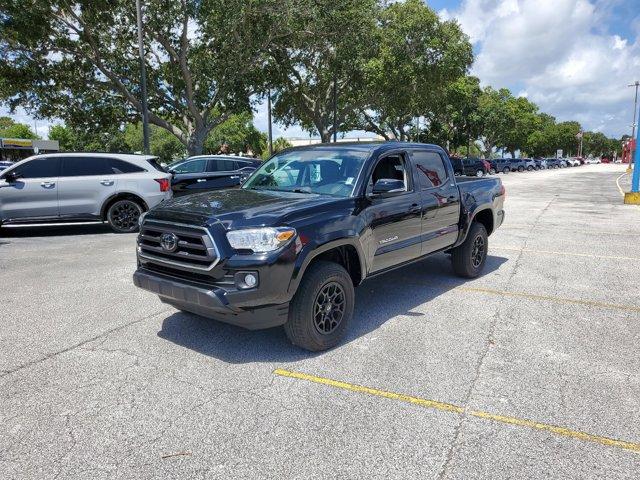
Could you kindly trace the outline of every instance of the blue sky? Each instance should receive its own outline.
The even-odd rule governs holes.
[[[427,4],[437,11],[442,18],[457,20],[473,42],[475,58],[471,73],[478,76],[484,85],[510,88],[514,94],[525,96],[539,105],[542,110],[555,116],[559,121],[576,119],[587,129],[601,131],[616,138],[630,132],[633,115],[633,90],[626,85],[640,79],[640,0],[426,0]],[[283,129],[275,125],[274,135],[292,137],[309,135],[298,128]],[[259,129],[266,130],[266,109],[264,105],[258,105],[255,121]],[[38,121],[38,133],[43,136],[47,135],[48,122]],[[33,120],[21,111],[15,118],[33,125]]]

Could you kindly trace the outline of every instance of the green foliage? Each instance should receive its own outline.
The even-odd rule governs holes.
[[[366,99],[365,108],[360,110],[360,127],[388,138],[404,140],[412,137],[411,128],[415,118],[435,110],[450,83],[464,75],[472,61],[472,48],[468,38],[454,21],[441,21],[435,12],[420,0],[388,3],[380,12],[376,34],[377,53],[365,65],[365,89]]]
[[[61,151],[76,152],[105,152],[114,153],[131,151],[131,148],[127,145],[124,132],[117,126],[106,129],[84,130],[63,125],[54,125],[49,132],[49,139],[59,141]]]
[[[479,98],[477,115],[478,115],[480,124],[479,129],[480,134],[478,139],[482,146],[482,152],[485,157],[490,157],[494,148],[499,146],[506,130],[508,129],[508,102],[513,98],[510,91],[507,89],[496,90],[490,87],[485,87]]]
[[[253,152],[259,155],[267,149],[267,136],[263,133],[257,130],[253,124],[253,118],[251,113],[247,112],[231,116],[228,120],[214,128],[205,141],[204,149],[205,153],[217,153],[223,143],[227,143],[231,151],[235,153],[246,152],[246,148],[250,147]]]
[[[169,163],[176,159],[185,157],[187,153],[185,147],[177,138],[167,131],[154,125],[151,125],[149,135],[150,154],[157,156],[162,162]],[[135,152],[143,152],[143,134],[142,123],[127,124],[124,130],[124,140],[129,150]]]
[[[0,138],[9,138],[32,139],[37,139],[39,138],[31,129],[28,125],[23,124],[14,122],[11,118],[7,117],[0,117]]]

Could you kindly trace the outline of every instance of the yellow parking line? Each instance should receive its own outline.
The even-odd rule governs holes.
[[[549,301],[559,303],[563,303],[583,305],[627,311],[640,312],[640,306],[614,304],[587,300],[573,299],[560,297],[531,294],[520,292],[514,292],[481,288],[460,286],[454,289],[468,292],[483,293],[497,295],[533,299],[531,300]]]
[[[277,369],[272,372],[276,375],[329,386],[358,393],[363,393],[399,401],[437,410],[460,414],[465,413],[465,407],[413,396],[367,387],[308,374],[281,369]],[[640,453],[640,443],[636,443],[619,440],[557,426],[514,417],[499,415],[477,410],[468,410],[466,414],[482,419],[512,425],[550,432],[557,435],[624,449]]]
[[[490,248],[493,250],[499,250],[519,252],[533,253],[553,255],[566,256],[571,256],[593,258],[608,259],[623,260],[640,261],[640,258],[636,257],[616,256],[587,254],[583,253],[550,251],[545,250],[525,249],[512,247],[492,246]]]

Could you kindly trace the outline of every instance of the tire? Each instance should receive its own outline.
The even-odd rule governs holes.
[[[520,166],[518,168],[518,172],[522,172],[524,171],[524,167]]]
[[[503,174],[508,174],[510,171],[509,167],[506,167],[502,170]]]
[[[143,207],[138,203],[133,200],[127,199],[123,199],[115,202],[111,205],[109,207],[106,215],[107,221],[112,230],[117,233],[132,233],[137,231],[139,227],[138,222],[140,216],[143,212]]]
[[[489,170],[489,174],[491,175],[495,175],[497,173],[496,169],[492,168]]]
[[[354,286],[351,278],[348,273],[341,265],[331,262],[320,261],[311,265],[306,272],[290,305],[288,321],[284,325],[285,334],[293,344],[310,351],[320,351],[329,349],[337,345],[342,339],[346,330],[352,319],[355,300]],[[342,309],[335,308],[342,298]]]
[[[476,177],[480,177],[484,176],[484,171],[482,170],[477,170],[476,173]]]
[[[479,276],[483,269],[486,262],[488,247],[488,236],[485,228],[481,223],[474,222],[471,226],[464,242],[459,246],[452,250],[452,263],[455,274],[461,277],[468,278],[475,278]],[[475,250],[479,245],[480,251]]]

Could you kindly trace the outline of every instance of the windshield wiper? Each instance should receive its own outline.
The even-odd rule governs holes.
[[[298,189],[288,190],[289,191],[296,193],[309,194],[313,194],[313,192],[311,191],[306,190],[297,188]]]

